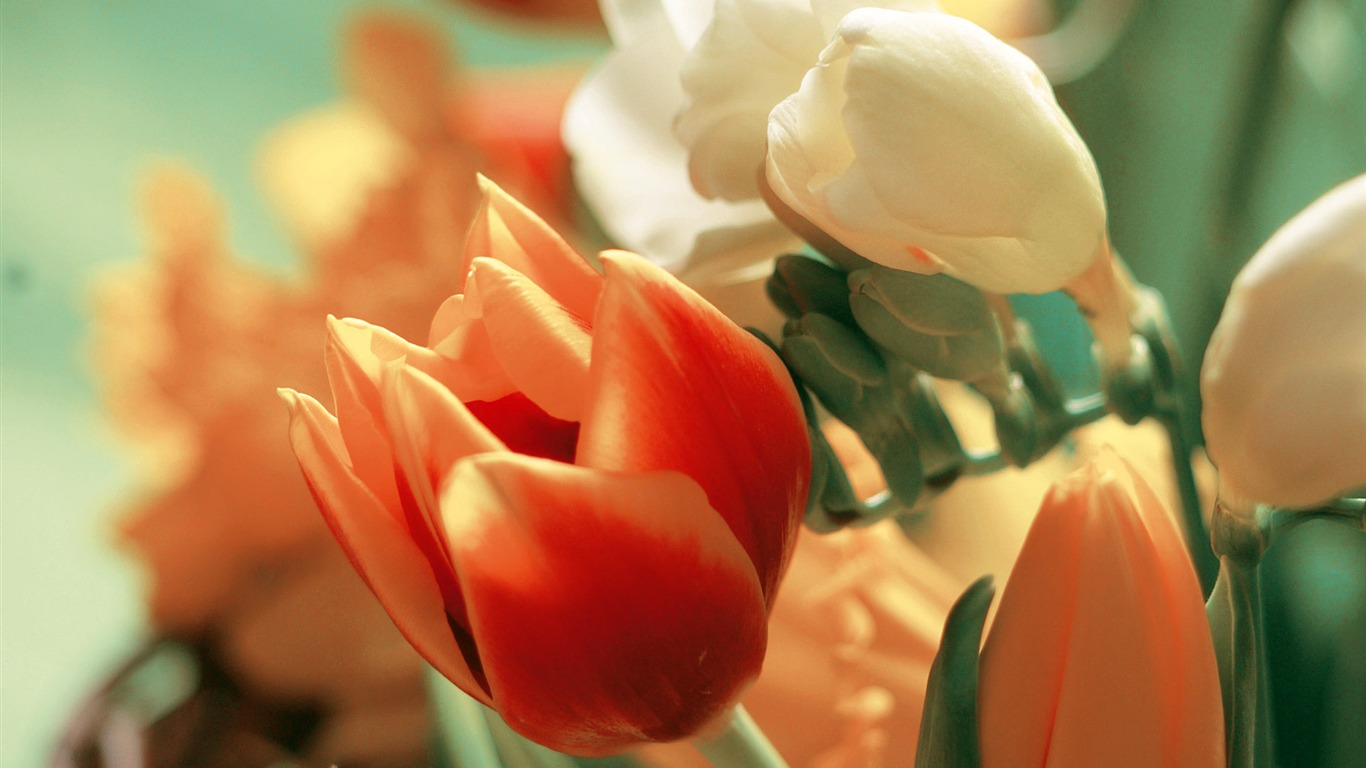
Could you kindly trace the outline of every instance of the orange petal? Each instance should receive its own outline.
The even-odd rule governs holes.
[[[405,637],[429,663],[471,695],[488,704],[488,696],[474,678],[451,629],[439,586],[430,563],[415,543],[346,465],[338,422],[313,398],[287,390],[280,391],[291,411],[290,439],[308,486],[331,531],[350,560]]]
[[[383,415],[393,446],[399,477],[419,519],[409,522],[413,528],[421,527],[421,539],[414,530],[413,535],[430,560],[445,564],[449,561],[443,533],[438,525],[438,490],[444,477],[456,461],[472,454],[508,450],[466,407],[438,382],[417,370],[401,366],[389,366],[383,371],[381,383]]]
[[[473,284],[482,306],[483,322],[499,362],[516,387],[551,416],[565,421],[580,422],[587,397],[591,337],[580,320],[524,275],[496,260],[480,258],[474,261],[467,284]]]
[[[1063,673],[1064,651],[1071,629],[1087,508],[1081,500],[1080,477],[1074,473],[1052,487],[1028,534],[1009,579],[982,654],[979,697],[979,725],[983,768],[1020,765],[1035,768],[1045,765]]]
[[[448,298],[437,311],[432,323],[430,344],[433,352],[450,362],[445,376],[436,377],[463,401],[496,400],[517,392],[516,388],[499,362],[486,328],[480,317],[482,308],[476,313],[465,295],[458,294]]]
[[[487,257],[502,261],[525,275],[542,288],[573,314],[586,322],[593,317],[602,285],[602,277],[552,229],[494,183],[481,175],[479,183],[483,198],[466,239],[462,273],[467,273],[476,258]]]
[[[697,481],[755,562],[769,605],[789,558],[806,500],[810,476],[810,452],[800,404],[787,370],[772,351],[661,269],[632,254],[604,252],[606,283],[596,319],[591,374],[592,400],[583,423],[576,463],[603,469],[639,471],[678,470]]]
[[[443,517],[456,568],[468,600],[471,628],[497,709],[514,729],[535,741],[571,754],[598,755],[618,752],[642,740],[671,740],[685,737],[729,708],[759,671],[765,644],[765,606],[753,566],[695,482],[675,472],[623,475],[513,454],[484,454],[460,462],[442,494]]]
[[[1056,485],[1041,510],[1006,589],[983,655],[980,702],[983,765],[987,768],[1006,766],[1083,766],[1112,764],[1222,766],[1222,718],[1212,646],[1204,620],[1200,592],[1180,538],[1153,492],[1121,461],[1112,457],[1092,462]]]
[[[327,336],[324,355],[347,462],[352,471],[383,507],[395,514],[400,507],[392,470],[393,464],[392,451],[383,430],[377,381],[381,362],[370,349],[371,327],[358,321],[341,320],[329,315],[327,321]]]

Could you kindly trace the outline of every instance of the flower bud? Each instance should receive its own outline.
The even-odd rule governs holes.
[[[859,255],[887,266],[922,273],[946,272],[987,291],[1041,293],[1061,288],[1088,268],[1105,249],[1105,207],[1097,170],[1087,148],[1058,105],[1047,80],[1031,60],[970,22],[950,16],[861,8],[848,14],[797,92],[773,109],[768,127],[767,181],[780,200]]]
[[[1315,504],[1366,483],[1366,178],[1364,174],[1334,189],[1279,229],[1248,263],[1235,280],[1206,353],[1201,374],[1202,417],[1209,456],[1220,472],[1220,497],[1239,506],[1251,502],[1298,508]]]

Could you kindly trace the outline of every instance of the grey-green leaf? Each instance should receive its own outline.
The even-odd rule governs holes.
[[[980,768],[981,761],[977,714],[979,651],[986,616],[995,592],[993,579],[990,575],[980,578],[968,587],[949,612],[939,650],[930,671],[915,763],[916,768]]]

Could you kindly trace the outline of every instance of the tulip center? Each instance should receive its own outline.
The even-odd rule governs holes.
[[[580,425],[576,422],[566,421],[552,417],[523,394],[518,392],[493,401],[472,401],[465,404],[469,410],[479,420],[513,452],[570,463],[574,462]]]

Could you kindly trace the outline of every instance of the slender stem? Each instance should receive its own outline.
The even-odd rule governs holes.
[[[483,705],[465,693],[438,673],[428,669],[428,684],[435,707],[438,733],[437,737],[446,756],[453,761],[454,768],[489,768],[501,765],[493,737],[483,716]]]
[[[1168,435],[1175,478],[1182,508],[1181,514],[1185,529],[1187,547],[1204,595],[1208,598],[1212,592],[1220,567],[1219,561],[1209,543],[1209,532],[1205,525],[1199,494],[1191,459],[1195,448],[1187,436],[1179,408],[1172,407],[1160,410],[1157,417]]]
[[[787,764],[743,707],[737,706],[725,731],[714,739],[696,742],[697,747],[715,768],[787,768]]]
[[[1230,708],[1226,716],[1227,763],[1230,768],[1250,768],[1256,765],[1259,700],[1264,681],[1260,679],[1262,649],[1258,629],[1261,618],[1259,581],[1255,567],[1225,556],[1224,561],[1230,584],[1230,597],[1234,603],[1233,643]]]
[[[1267,677],[1265,636],[1263,626],[1258,567],[1268,543],[1264,521],[1268,517],[1252,509],[1232,509],[1221,500],[1216,502],[1211,522],[1213,548],[1220,558],[1220,574],[1207,608],[1222,690],[1228,768],[1269,768],[1272,755],[1270,705]]]

